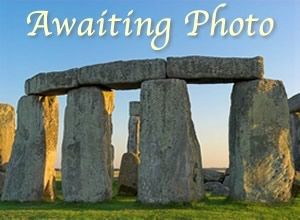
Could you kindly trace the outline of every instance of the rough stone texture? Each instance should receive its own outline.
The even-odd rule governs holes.
[[[294,175],[294,169],[292,160],[290,135],[289,126],[289,112],[286,94],[284,87],[281,81],[267,80],[253,80],[255,81],[236,83],[234,86],[231,98],[230,127],[229,137],[230,155],[230,196],[235,199],[256,202],[277,202],[288,201],[291,196],[291,191]]]
[[[71,89],[75,88],[79,86],[77,78],[78,72],[79,74],[79,69],[72,69],[68,70],[59,72],[41,73],[35,76],[30,79],[26,80],[25,85],[25,93],[28,95],[58,95],[65,94]]]
[[[73,89],[82,86],[101,86],[112,89],[136,89],[141,87],[141,83],[148,80],[158,79],[175,78],[183,79],[190,83],[228,83],[247,80],[259,79],[263,77],[264,73],[263,57],[245,58],[226,58],[195,56],[190,56],[188,57],[171,57],[166,60],[160,59],[135,60],[125,61],[117,61],[108,63],[92,65],[59,72],[41,73],[27,80],[25,84],[25,93],[28,95],[59,95],[64,94]]]
[[[15,112],[13,107],[9,105],[5,104],[0,104],[0,165],[1,169],[5,167],[8,162],[10,158],[12,147],[14,141],[15,131]]]
[[[119,177],[119,183],[120,187],[119,190],[119,194],[126,195],[135,195],[137,194],[138,168],[140,161],[138,156],[132,153],[125,153],[122,157],[120,170]]]
[[[133,89],[140,88],[142,82],[146,80],[155,79],[162,79],[166,78],[166,64],[165,60],[161,59],[154,59],[152,60],[139,60],[123,61],[119,61],[108,63],[95,65],[84,67],[80,69],[80,73],[78,79],[80,85],[102,85],[112,89]]]
[[[3,189],[5,180],[5,176],[6,176],[4,172],[0,172],[0,196],[2,193]]]
[[[131,101],[133,102],[130,102],[129,112],[130,116],[140,116],[140,110],[141,112],[140,106],[140,102],[136,101]]]
[[[2,200],[9,201],[37,201],[42,200],[43,196],[47,199],[53,199],[54,192],[51,188],[54,172],[54,168],[58,131],[58,102],[56,97],[23,96],[20,100],[18,104],[17,130],[11,158],[7,169],[7,173],[2,196]]]
[[[228,196],[229,194],[229,188],[221,183],[219,182],[206,182],[204,185],[205,190],[206,192],[210,192],[212,195],[221,196]]]
[[[0,172],[6,172],[7,166],[8,168],[8,163],[6,163],[1,166],[0,167]]]
[[[300,191],[300,173],[296,171],[295,174],[294,182],[293,183],[292,192],[294,197],[298,196]]]
[[[111,116],[114,106],[114,93],[111,91],[104,91],[96,87],[84,87],[82,88],[73,90],[68,93],[67,104],[65,115],[65,126],[62,150],[62,189],[65,201],[70,201],[96,202],[110,199],[112,195],[111,161],[113,156],[111,144],[112,127]]]
[[[226,168],[224,174],[225,176],[229,176],[230,174],[230,169],[228,168]]]
[[[291,135],[292,139],[293,159],[294,159],[295,169],[299,171],[300,169],[300,111],[298,112],[294,112],[290,114]]]
[[[189,56],[187,57],[169,57],[167,60],[167,74],[168,78],[177,78],[186,80],[190,83],[228,83],[247,80],[257,79],[263,78],[264,72],[264,66],[262,57],[247,58],[221,58],[215,57],[193,56]]]
[[[203,169],[203,174],[204,182],[223,182],[225,175],[224,177],[224,173],[216,171],[217,170],[207,169]]]
[[[44,194],[43,196],[45,200],[52,201],[56,198],[55,189],[55,175],[56,177],[55,165],[57,153],[58,132],[59,122],[59,109],[58,105],[59,105],[57,97],[50,97],[42,98],[47,100],[43,102],[43,108],[45,109],[44,114],[45,121],[44,124],[46,138],[45,139],[46,148],[45,149],[45,159],[44,182]]]
[[[140,117],[138,116],[130,116],[129,120],[128,129],[128,135],[127,150],[128,152],[136,154],[139,154],[140,142]]]
[[[83,68],[76,68],[64,71],[56,72],[42,73],[38,74],[30,79],[26,80],[25,87],[25,93],[29,95],[59,95],[68,93],[71,90],[83,86],[101,86],[112,89],[135,89],[140,88],[142,82],[146,80],[155,79],[166,79],[166,61],[162,59],[149,59],[147,60],[142,60],[120,61],[113,62],[82,67]]]
[[[288,100],[289,108],[290,112],[300,112],[300,93],[298,94],[297,94],[292,97]]]
[[[130,102],[129,113],[130,114],[128,126],[128,137],[127,148],[127,152],[133,153],[139,155],[140,135],[140,102]]]
[[[200,200],[204,194],[200,148],[194,129],[194,126],[191,118],[190,105],[186,84],[183,80],[170,79],[164,80],[152,80],[143,83],[141,93],[141,142],[140,146],[141,154],[141,162],[138,172],[138,200],[144,203],[190,202]]]
[[[115,178],[114,177],[114,163],[113,165],[114,159],[114,147],[115,146],[111,145],[110,150],[108,155],[109,155],[107,159],[108,159],[107,161],[108,171],[111,179]]]
[[[226,176],[225,177],[223,183],[223,185],[229,188],[230,186],[230,176],[228,175]]]

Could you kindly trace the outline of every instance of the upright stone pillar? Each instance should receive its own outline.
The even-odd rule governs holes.
[[[109,170],[110,178],[113,179],[114,177],[114,163],[113,165],[114,161],[114,147],[115,146],[111,145],[109,153],[109,156],[107,158],[107,165]]]
[[[284,202],[289,200],[291,196],[291,191],[294,175],[294,170],[291,152],[291,147],[289,125],[289,112],[286,93],[283,85],[281,81],[267,80],[256,80],[252,81],[235,83],[232,93],[231,102],[229,141],[230,151],[230,196],[235,199],[256,202]]]
[[[96,87],[84,87],[73,90],[68,93],[67,104],[65,115],[65,126],[62,150],[62,188],[65,201],[69,201],[96,202],[110,199],[112,195],[112,180],[111,161],[113,156],[111,143],[112,127],[111,116],[114,106],[114,93],[111,91],[104,91]]]
[[[119,194],[122,195],[137,195],[138,179],[138,167],[140,163],[140,161],[139,156],[133,153],[128,153],[128,152],[124,154],[123,154],[121,162],[120,170],[119,175]]]
[[[200,147],[195,134],[194,127],[191,117],[189,98],[185,81],[174,79],[168,79],[164,80],[156,80],[146,81],[142,83],[141,98],[141,142],[140,146],[141,154],[141,161],[138,172],[138,200],[144,203],[159,203],[182,202],[188,202],[200,200],[204,196]]]
[[[300,94],[298,94],[289,99],[290,121],[291,129],[292,145],[295,168],[298,171],[300,171]]]
[[[119,176],[119,194],[124,195],[137,195],[138,175],[138,167],[140,162],[139,158],[140,132],[140,102],[134,101],[136,102],[130,102],[129,107],[129,112],[130,118],[129,116],[128,131],[128,137],[127,152],[122,157]]]
[[[140,102],[130,102],[130,107],[129,111],[130,115],[128,127],[128,138],[127,151],[128,153],[132,153],[137,155],[139,154],[140,134]]]
[[[49,199],[54,199],[54,194],[52,186],[56,150],[58,131],[58,101],[56,97],[23,96],[18,103],[17,127],[16,136],[12,151],[12,155],[7,169],[7,173],[2,196],[2,200],[7,201],[37,201],[42,200],[43,196]]]
[[[0,104],[0,166],[2,171],[9,161],[14,140],[15,134],[15,111],[13,107],[9,105],[5,104]]]

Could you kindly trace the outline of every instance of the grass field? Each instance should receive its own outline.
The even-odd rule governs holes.
[[[217,197],[209,196],[201,202],[192,204],[170,205],[144,205],[136,202],[134,197],[126,197],[116,196],[118,184],[114,183],[114,196],[112,200],[106,202],[94,204],[78,203],[66,203],[62,201],[61,188],[60,180],[57,184],[58,197],[57,201],[53,203],[42,202],[36,203],[16,203],[8,202],[0,203],[0,219],[300,219],[300,198],[297,198],[287,204],[260,205],[230,201],[224,197]]]

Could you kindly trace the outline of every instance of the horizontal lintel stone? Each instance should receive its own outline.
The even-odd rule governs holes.
[[[288,100],[289,107],[289,111],[292,112],[300,112],[300,93],[298,94],[297,94],[292,97]]]
[[[112,89],[138,89],[143,81],[154,79],[166,79],[166,61],[162,59],[149,59],[147,60],[141,60],[119,61],[94,65],[58,72],[40,73],[25,82],[25,93],[28,95],[59,95],[66,94],[69,90],[83,86],[101,86]]]
[[[189,83],[230,83],[234,82],[250,80],[259,79],[263,78],[264,72],[264,65],[262,57],[244,58],[223,58],[217,57],[195,56],[189,56],[185,57],[171,57],[167,58],[167,78],[177,78],[186,80]]]
[[[120,61],[112,62],[108,63],[89,66],[84,67],[80,69],[80,73],[78,79],[80,85],[97,85],[99,84],[107,87],[111,89],[136,89],[140,88],[143,81],[154,79],[162,79],[166,78],[166,61],[162,59],[149,59],[147,60],[142,60]]]
[[[59,72],[40,73],[25,82],[25,93],[28,95],[60,95],[65,94],[70,90],[83,86],[101,86],[105,88],[126,90],[129,89],[137,89],[141,87],[141,83],[148,80],[171,78],[176,78],[185,80],[189,83],[228,83],[263,78],[264,72],[263,61],[263,57],[245,58],[224,58],[197,56],[191,56],[187,57],[181,57],[177,58],[173,57],[167,58],[167,62],[163,59],[153,59],[139,60],[119,61],[82,67]]]
[[[26,80],[25,85],[25,93],[28,95],[60,95],[65,94],[70,90],[79,87],[77,76],[79,72],[79,69],[75,68],[76,69],[65,70],[67,71],[54,72],[44,73],[40,73],[36,75],[30,79]]]

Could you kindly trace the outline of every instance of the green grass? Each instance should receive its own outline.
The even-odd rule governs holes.
[[[288,204],[275,204],[271,205],[243,203],[228,200],[224,197],[217,197],[209,196],[201,202],[191,204],[171,205],[144,205],[135,201],[135,197],[116,196],[118,186],[114,182],[114,196],[112,200],[106,202],[93,204],[89,203],[66,203],[62,201],[61,188],[60,180],[57,184],[58,197],[57,201],[53,203],[42,202],[36,203],[26,203],[4,202],[0,203],[0,219],[86,219],[300,219],[300,198],[296,198]]]

